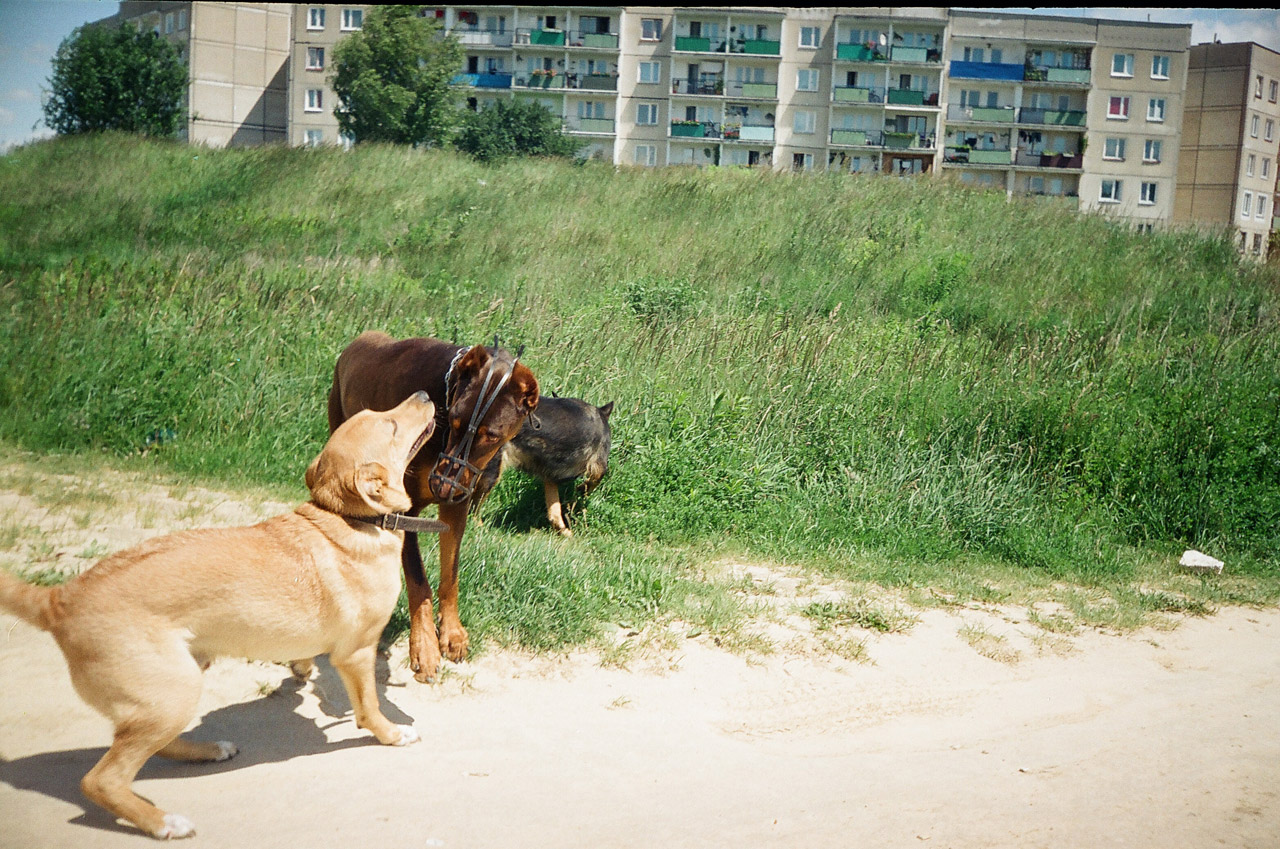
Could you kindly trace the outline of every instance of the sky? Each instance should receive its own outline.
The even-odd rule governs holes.
[[[113,0],[0,0],[0,154],[9,147],[52,134],[43,124],[42,95],[47,90],[53,56],[62,40],[81,24],[113,15],[119,5]],[[1254,41],[1280,52],[1280,9],[1185,8],[1003,7],[1006,11],[1160,22],[1192,23],[1192,44],[1218,39],[1223,42]]]

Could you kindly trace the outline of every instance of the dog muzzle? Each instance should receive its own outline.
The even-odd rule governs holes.
[[[478,429],[514,372],[515,363],[494,382],[497,360],[495,356],[490,363],[478,396],[465,434],[453,449],[442,452],[438,462],[428,477],[429,487],[444,504],[456,504],[469,500],[482,472],[470,459]]]

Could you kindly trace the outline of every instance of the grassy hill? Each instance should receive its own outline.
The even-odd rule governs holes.
[[[111,136],[43,142],[0,156],[0,439],[41,451],[104,449],[207,478],[295,485],[326,436],[324,401],[336,353],[363,329],[520,345],[546,391],[615,403],[613,468],[582,518],[572,548],[522,530],[539,525],[539,487],[511,475],[486,506],[491,528],[467,543],[468,582],[519,563],[529,567],[534,606],[562,610],[583,583],[642,612],[665,610],[698,582],[689,565],[725,556],[778,560],[892,586],[942,582],[961,596],[1017,580],[1131,587],[1189,546],[1226,558],[1258,597],[1274,598],[1280,582],[1280,291],[1275,270],[1240,263],[1229,240],[1176,232],[1144,235],[1046,203],[965,189],[945,181],[779,175],[738,170],[633,170],[524,160],[487,168],[450,154],[396,149],[215,151]],[[502,613],[492,627],[527,643],[533,632]],[[582,578],[608,572],[616,586]],[[492,592],[511,595],[513,575]]]

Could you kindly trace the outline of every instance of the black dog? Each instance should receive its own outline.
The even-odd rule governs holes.
[[[572,532],[566,525],[559,493],[559,484],[583,477],[582,496],[590,493],[599,483],[606,472],[611,443],[610,415],[613,408],[613,401],[599,408],[579,399],[543,396],[534,417],[526,420],[516,435],[486,467],[475,486],[471,502],[471,512],[478,513],[481,504],[507,468],[515,468],[542,479],[549,522],[562,536],[571,536]]]

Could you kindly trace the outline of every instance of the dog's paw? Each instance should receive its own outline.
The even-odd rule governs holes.
[[[164,814],[163,825],[154,835],[156,838],[165,840],[189,837],[195,834],[195,828],[193,823],[182,814]]]
[[[292,674],[295,679],[302,682],[307,681],[311,676],[315,670],[314,660],[310,658],[291,661],[289,665]]]
[[[220,762],[228,760],[238,753],[238,747],[233,743],[229,741],[217,741],[214,745],[218,748],[218,753],[213,759],[214,762]]]
[[[446,658],[454,662],[461,662],[466,660],[469,648],[469,638],[466,630],[459,626],[453,629],[442,628],[439,643],[441,654]]]
[[[400,731],[400,735],[396,742],[391,745],[396,746],[407,746],[420,741],[420,736],[416,730],[411,726],[403,725],[397,725],[396,728]]]

